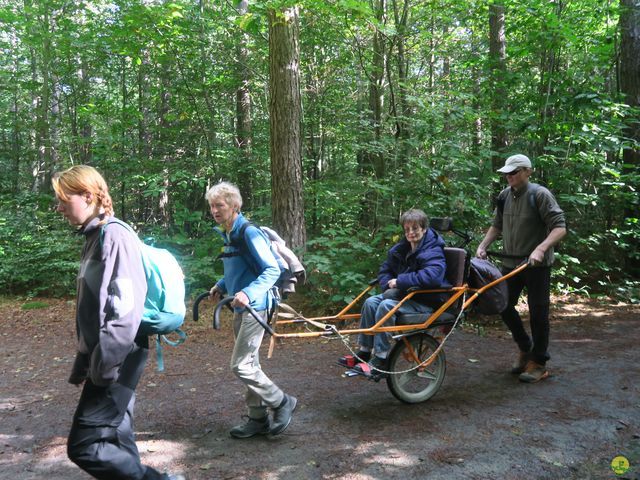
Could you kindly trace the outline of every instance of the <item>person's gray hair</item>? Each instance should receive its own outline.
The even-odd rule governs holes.
[[[217,198],[221,198],[238,212],[241,210],[242,204],[242,197],[237,186],[229,182],[222,181],[213,186],[206,192],[205,197],[206,201],[210,203]]]
[[[421,210],[417,209],[410,209],[402,214],[400,218],[400,225],[404,227],[408,223],[416,223],[423,229],[427,229],[429,220],[425,212]]]

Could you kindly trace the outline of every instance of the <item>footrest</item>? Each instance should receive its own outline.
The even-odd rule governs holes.
[[[372,371],[371,367],[368,363],[364,362],[359,362],[354,367],[349,369],[343,374],[348,377],[359,376],[363,376],[368,378],[372,376]]]
[[[346,355],[344,356],[339,358],[337,363],[340,365],[344,367],[351,368],[355,367],[358,363],[358,362],[357,358],[353,355]]]
[[[385,374],[373,369],[368,363],[362,362],[356,365],[352,368],[348,370],[343,374],[345,377],[349,377],[362,376],[370,380],[377,382],[382,378],[386,378],[386,374]]]

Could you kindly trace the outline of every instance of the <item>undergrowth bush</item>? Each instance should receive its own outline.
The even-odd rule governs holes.
[[[53,211],[53,200],[51,196],[20,195],[22,196],[0,196],[0,285],[6,294],[25,294],[29,296],[47,295],[57,297],[71,295],[75,290],[79,254],[83,240],[72,233],[72,229],[61,216]]]
[[[5,294],[16,295],[61,297],[75,295],[77,274],[84,237],[74,233],[74,229],[57,213],[53,211],[54,202],[51,196],[24,195],[17,197],[0,196],[0,287]],[[139,230],[139,238],[144,239],[151,238],[155,246],[169,249],[175,256],[183,267],[188,296],[209,289],[222,274],[222,263],[214,261],[222,243],[213,232],[199,238],[189,238],[182,234],[169,235],[158,227]]]
[[[397,225],[390,225],[372,234],[363,230],[355,234],[350,229],[328,228],[323,231],[324,235],[312,239],[307,242],[307,252],[304,258],[309,274],[309,283],[319,293],[313,300],[318,303],[324,303],[328,301],[336,303],[348,303],[360,292],[364,289],[369,281],[376,278],[380,266],[386,255],[388,248],[400,238]]]
[[[65,296],[75,294],[76,280],[83,239],[53,208],[54,201],[51,195],[0,195],[0,288],[5,294],[33,296]],[[376,276],[389,248],[401,238],[402,230],[393,222],[374,232],[350,223],[321,228],[321,234],[308,238],[304,260],[308,274],[308,287],[303,290],[311,303],[343,305],[355,297]],[[638,242],[639,228],[629,219],[627,224],[602,229],[580,224],[580,230],[571,229],[566,241],[561,243],[553,271],[554,286],[561,292],[594,295],[609,295],[625,301],[640,303],[640,281],[625,270],[625,258],[640,255],[634,246]],[[222,262],[215,261],[223,242],[211,229],[210,222],[203,222],[203,226],[188,235],[179,231],[168,232],[164,227],[139,224],[139,238],[154,237],[157,246],[169,249],[178,258],[186,277],[187,294],[191,297],[210,288],[223,275]],[[474,235],[470,248],[472,254],[489,223],[489,219],[479,220],[469,217],[456,222],[456,226]],[[577,217],[575,197],[562,197],[570,219]],[[457,243],[454,238],[446,240],[450,244]]]

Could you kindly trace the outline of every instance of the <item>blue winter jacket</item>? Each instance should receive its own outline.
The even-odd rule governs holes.
[[[223,257],[224,276],[216,285],[223,294],[233,295],[242,290],[250,300],[250,306],[258,311],[264,310],[270,305],[271,297],[269,292],[280,276],[280,268],[272,252],[269,241],[266,237],[257,227],[249,226],[245,231],[246,244],[252,258],[246,258],[241,254]],[[214,229],[222,236],[225,244],[223,253],[230,254],[240,253],[239,249],[231,244],[231,240],[236,238],[242,225],[248,222],[243,215],[239,214],[234,223],[231,231],[227,232],[217,225]],[[243,309],[235,309],[240,312]]]
[[[410,242],[405,238],[391,248],[388,253],[387,258],[381,267],[378,276],[379,283],[383,291],[388,290],[388,283],[392,278],[397,278],[397,288],[404,294],[409,288],[416,287],[423,289],[430,289],[451,288],[445,277],[446,269],[446,262],[444,252],[445,243],[441,236],[432,228],[428,228],[416,250],[412,252]],[[437,307],[447,299],[448,294],[417,294],[412,299],[433,307]]]

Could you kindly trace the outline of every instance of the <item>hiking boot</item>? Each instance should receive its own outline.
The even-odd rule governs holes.
[[[524,372],[519,375],[519,381],[527,383],[535,383],[548,377],[549,375],[545,365],[538,364],[534,361],[529,361],[526,367]]]
[[[375,372],[380,373],[385,372],[388,368],[388,363],[386,358],[382,358],[374,355],[369,364],[371,367]]]
[[[235,438],[248,438],[257,435],[265,435],[270,433],[270,420],[268,416],[263,417],[265,418],[257,419],[249,418],[246,423],[233,427],[230,431],[230,435]]]
[[[522,374],[525,370],[528,363],[530,359],[530,352],[524,352],[520,351],[518,359],[513,363],[511,371],[512,374],[518,374],[516,375]]]
[[[297,406],[297,399],[291,395],[285,394],[283,401],[280,406],[273,410],[273,420],[270,431],[271,435],[277,435],[283,432],[289,425],[291,421],[293,413]]]
[[[359,351],[354,355],[346,355],[339,358],[338,363],[340,365],[349,368],[351,368],[361,362],[368,362],[371,356],[371,352],[365,351]]]

